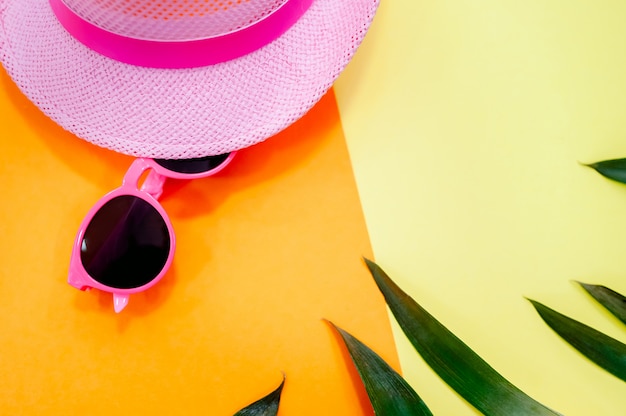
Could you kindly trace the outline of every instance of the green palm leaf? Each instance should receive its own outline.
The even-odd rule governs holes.
[[[624,323],[626,323],[626,297],[617,292],[616,292],[609,288],[599,285],[595,285],[578,282],[590,295],[610,312]]]
[[[615,159],[602,161],[585,165],[594,169],[599,173],[608,178],[626,184],[626,159],[622,158],[623,159]]]
[[[269,394],[261,399],[244,408],[237,412],[234,416],[276,416],[278,411],[282,391],[285,381],[284,377],[279,387]]]
[[[363,343],[346,331],[330,323],[335,328],[342,338],[355,365],[366,390],[376,415],[385,416],[432,416],[431,412],[422,400],[403,378],[394,370],[378,355]]]
[[[559,415],[530,397],[510,383],[458,338],[398,287],[376,263],[365,259],[367,265],[393,314],[404,332],[417,351],[431,368],[454,390],[477,409],[486,415],[514,416],[519,415]]]
[[[529,299],[543,320],[561,337],[580,352],[598,365],[625,381],[626,381],[626,345],[580,322],[563,315],[540,303]]]

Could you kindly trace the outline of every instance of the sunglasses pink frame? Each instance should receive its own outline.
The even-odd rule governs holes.
[[[108,193],[97,202],[89,211],[81,224],[75,240],[70,261],[68,284],[80,290],[88,290],[93,288],[112,293],[115,312],[119,313],[128,303],[130,294],[141,292],[155,285],[166,273],[172,263],[175,249],[175,236],[172,224],[167,214],[158,201],[162,193],[164,184],[167,178],[182,179],[192,179],[208,177],[217,173],[227,166],[235,156],[236,152],[231,152],[226,159],[213,169],[197,173],[181,173],[170,170],[160,165],[154,159],[139,158],[133,161],[126,174],[120,187]],[[167,227],[170,240],[170,247],[166,262],[159,274],[149,282],[139,287],[128,289],[115,288],[102,284],[91,277],[83,265],[81,259],[81,248],[85,233],[95,214],[108,202],[117,197],[130,195],[141,199],[156,209],[163,219]],[[148,170],[150,171],[140,187],[139,182],[142,176]]]

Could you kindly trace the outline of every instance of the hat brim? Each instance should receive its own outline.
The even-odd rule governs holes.
[[[309,10],[282,36],[259,50],[237,59],[207,67],[184,69],[157,69],[128,65],[98,54],[74,39],[58,22],[46,0],[0,0],[0,58],[6,70],[25,95],[47,115],[65,129],[94,144],[126,154],[147,157],[181,159],[226,153],[252,145],[276,134],[303,116],[327,91],[348,63],[367,32],[378,6],[379,0],[314,0]]]

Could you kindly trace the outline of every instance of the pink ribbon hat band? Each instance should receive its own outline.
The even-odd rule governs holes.
[[[118,61],[133,65],[157,68],[189,68],[213,65],[243,56],[266,45],[277,38],[293,25],[311,5],[312,0],[287,0],[281,5],[262,18],[248,25],[226,33],[200,39],[170,41],[135,38],[118,34],[105,29],[87,20],[76,13],[62,0],[49,0],[53,11],[61,23],[72,36],[93,50]]]
[[[9,75],[25,95],[49,117],[68,131],[89,142],[121,153],[148,158],[184,159],[229,153],[258,143],[278,133],[303,116],[328,90],[350,61],[371,25],[380,0],[0,0],[0,60]]]

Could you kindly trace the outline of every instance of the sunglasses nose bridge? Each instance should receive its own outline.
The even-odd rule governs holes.
[[[142,185],[141,190],[150,194],[154,198],[158,200],[163,192],[163,188],[166,178],[162,175],[158,174],[155,170],[151,170]]]
[[[158,200],[162,193],[166,177],[156,172],[148,159],[138,158],[132,163],[124,177],[123,182],[123,186],[130,186],[139,189],[139,181],[142,175],[146,170],[150,169],[150,171],[142,184],[140,189]]]

